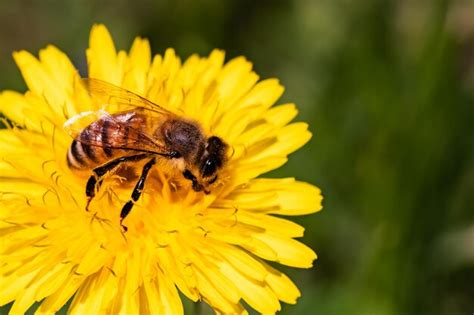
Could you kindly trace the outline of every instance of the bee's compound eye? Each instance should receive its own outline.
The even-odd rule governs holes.
[[[213,157],[209,157],[204,163],[204,164],[201,169],[201,175],[204,177],[208,177],[215,173],[217,169],[217,164],[214,158]]]

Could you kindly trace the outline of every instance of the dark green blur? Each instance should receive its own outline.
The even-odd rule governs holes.
[[[306,227],[305,241],[320,255],[312,270],[299,270],[284,268],[301,288],[302,296],[296,306],[284,305],[281,314],[366,315],[427,314],[432,315],[473,314],[474,307],[474,1],[301,0],[295,1],[257,1],[245,0],[223,1],[115,1],[0,1],[0,89],[25,90],[25,85],[10,55],[13,50],[25,49],[35,52],[52,42],[69,55],[84,75],[85,49],[88,45],[88,33],[93,23],[106,23],[119,48],[127,50],[136,34],[150,39],[154,53],[162,53],[166,47],[174,47],[182,58],[196,52],[204,56],[214,48],[226,49],[228,58],[243,55],[251,60],[262,78],[278,77],[287,89],[281,102],[294,101],[301,110],[297,120],[309,122],[314,137],[305,147],[293,155],[285,166],[269,175],[277,177],[292,176],[319,186],[324,192],[324,211],[313,215],[295,219]],[[210,310],[204,306],[203,315]]]

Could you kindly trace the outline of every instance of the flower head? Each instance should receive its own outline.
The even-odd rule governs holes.
[[[241,300],[261,313],[274,313],[280,309],[280,301],[294,304],[301,293],[288,277],[264,261],[269,261],[300,268],[310,268],[316,256],[312,250],[294,239],[303,235],[304,228],[280,216],[304,215],[320,210],[322,197],[316,187],[290,178],[280,179],[256,178],[262,174],[279,167],[287,161],[287,155],[303,145],[312,137],[304,123],[290,123],[297,113],[294,104],[273,106],[284,91],[276,79],[260,80],[247,60],[240,56],[224,64],[224,52],[215,49],[208,57],[191,56],[183,64],[172,49],[152,58],[148,41],[137,37],[128,53],[116,50],[105,26],[97,25],[92,28],[87,56],[89,76],[123,87],[167,109],[199,122],[205,134],[221,136],[232,149],[220,180],[210,194],[196,192],[178,178],[157,167],[152,169],[142,195],[125,221],[129,231],[124,234],[119,225],[120,209],[130,197],[132,186],[117,174],[106,178],[87,212],[85,189],[87,179],[68,168],[66,156],[73,140],[63,128],[64,122],[78,114],[99,109],[80,80],[78,73],[66,55],[51,45],[40,51],[38,59],[24,51],[13,54],[29,89],[25,94],[5,90],[0,96],[0,110],[11,122],[10,127],[0,131],[0,231],[1,235],[0,306],[13,301],[12,314],[22,314],[36,301],[42,301],[37,312],[51,315],[72,298],[69,312],[73,314],[123,314],[146,313],[181,314],[183,309],[178,291],[193,301],[204,300],[218,313],[245,313]]]

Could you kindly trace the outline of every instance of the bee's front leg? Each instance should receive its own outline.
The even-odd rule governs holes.
[[[199,183],[197,179],[192,173],[192,172],[186,169],[183,173],[184,178],[185,178],[191,181],[193,190],[197,192],[204,191],[205,194],[209,194],[210,192],[204,188],[202,184]]]

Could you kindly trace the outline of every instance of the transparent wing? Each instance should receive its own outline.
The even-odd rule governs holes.
[[[127,150],[152,153],[162,155],[169,155],[163,145],[141,130],[133,126],[146,125],[146,121],[142,117],[132,112],[126,113],[122,113],[118,116],[111,115],[102,109],[96,112],[91,111],[81,113],[71,118],[64,123],[64,128],[75,140],[87,145],[101,147],[109,149],[114,149]]]
[[[85,78],[81,80],[91,96],[93,102],[97,104],[101,107],[106,107],[109,112],[116,112],[137,109],[145,110],[150,112],[154,115],[174,115],[173,113],[154,103],[132,92],[112,84],[99,79],[89,78]],[[111,106],[115,108],[110,109]]]

